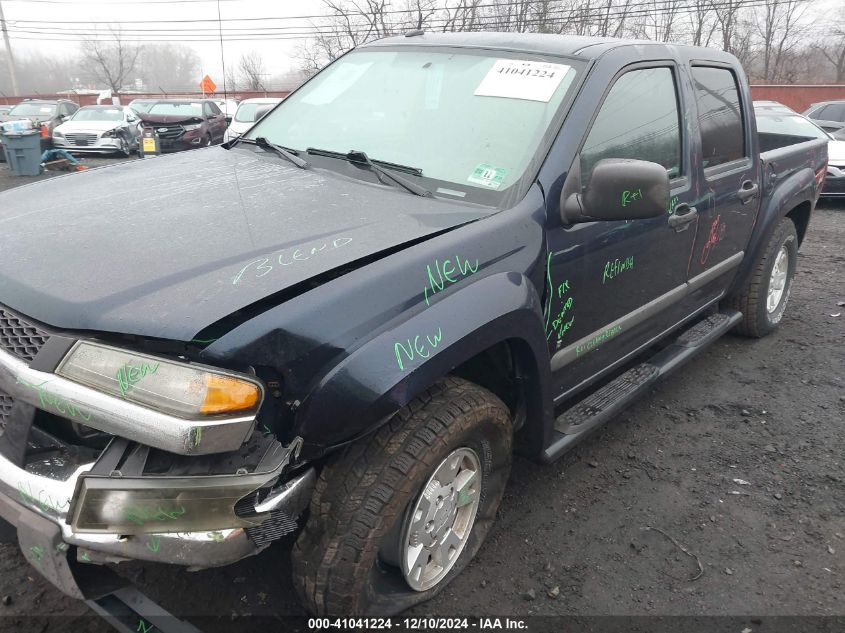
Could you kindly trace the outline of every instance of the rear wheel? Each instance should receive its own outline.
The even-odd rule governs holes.
[[[352,444],[322,470],[312,501],[310,518],[293,551],[294,583],[306,608],[316,615],[392,615],[433,597],[461,571],[478,550],[491,527],[503,494],[511,464],[512,426],[508,409],[494,394],[468,381],[451,377],[440,381],[398,413],[374,435]]]
[[[788,218],[783,218],[776,227],[766,247],[756,261],[750,278],[745,287],[726,301],[727,305],[742,312],[743,317],[736,327],[736,332],[743,335],[758,338],[766,335],[775,330],[782,319],[790,294],[797,263],[798,239],[794,223]]]

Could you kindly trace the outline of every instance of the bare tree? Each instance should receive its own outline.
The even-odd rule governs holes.
[[[142,49],[139,45],[134,45],[126,42],[120,29],[110,27],[108,29],[109,34],[107,39],[100,39],[95,37],[84,40],[81,49],[82,60],[90,74],[98,81],[104,83],[114,92],[119,92],[128,82],[131,77],[136,71]]]
[[[815,49],[819,51],[822,55],[833,67],[833,76],[835,83],[845,82],[845,9],[841,9],[839,14],[840,18],[839,21],[840,26],[834,30],[831,40],[827,42],[816,44]]]
[[[718,22],[712,9],[710,0],[689,0],[688,5],[688,17],[690,25],[690,29],[689,42],[695,46],[709,46],[718,28]]]
[[[195,50],[184,44],[176,43],[147,44],[141,53],[138,74],[142,76],[146,86],[151,89],[157,89],[165,91],[196,90],[201,77],[200,72],[201,65],[199,56]]]
[[[239,90],[240,86],[237,70],[234,68],[228,67],[225,72],[225,86],[228,92],[236,92]]]
[[[266,76],[265,68],[263,59],[259,53],[253,51],[249,53],[241,55],[237,68],[238,72],[239,83],[243,89],[252,91],[265,90],[263,77]]]
[[[719,24],[722,40],[722,47],[725,51],[736,54],[736,51],[740,48],[740,44],[736,38],[742,38],[744,34],[740,29],[740,25],[743,11],[748,0],[710,0],[710,6]]]
[[[799,42],[802,31],[800,27],[800,21],[807,5],[805,0],[764,0],[764,4],[756,8],[754,14],[755,27],[760,39],[762,62],[762,79],[771,82],[782,80],[781,73],[785,55],[794,49]]]

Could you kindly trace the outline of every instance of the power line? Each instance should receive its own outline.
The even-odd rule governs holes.
[[[105,24],[112,25],[133,24],[184,23],[219,22],[214,18],[194,18],[190,19],[140,20],[60,20],[61,24]],[[287,21],[292,20],[324,19],[335,17],[335,14],[319,14],[284,16],[240,17],[222,18],[223,22]],[[499,8],[504,8],[524,5],[525,0],[513,0],[506,2],[492,2],[476,4],[474,9]],[[673,6],[677,5],[677,0],[645,0],[632,6],[642,7],[651,6],[656,9],[658,4]],[[707,9],[714,5],[718,8],[735,6],[737,0],[719,0],[718,2],[708,3]],[[382,11],[383,15],[414,14],[413,10],[403,9]],[[31,20],[21,19],[14,22],[55,24],[57,22],[45,20]],[[443,6],[433,9],[436,13],[449,10],[454,11],[460,8]],[[587,11],[604,12],[604,7],[590,7]],[[580,13],[580,9],[560,10],[557,12]],[[32,2],[39,1],[47,2],[48,0],[14,0],[18,2]],[[661,10],[666,10],[669,6],[664,6]],[[806,3],[812,0],[799,0]],[[485,15],[475,16],[483,19]],[[688,10],[697,10],[691,6]],[[49,0],[53,3],[60,0]],[[158,4],[165,4],[163,0]]]
[[[117,5],[148,4],[185,4],[212,3],[216,0],[123,0],[119,1],[111,0],[6,0],[4,1],[23,4],[44,4],[67,5],[78,5],[82,4],[89,5],[108,5],[113,6]],[[220,2],[241,2],[244,0],[220,0]]]
[[[694,9],[687,7],[680,10],[663,8],[656,10],[648,8],[644,2],[629,9],[610,11],[600,8],[594,8],[586,12],[582,10],[561,10],[550,12],[543,18],[533,18],[521,21],[519,26],[526,27],[549,25],[571,19],[583,20],[597,17],[604,21],[616,18],[636,18],[640,16],[657,17],[671,15],[675,16],[691,13]],[[227,41],[296,40],[319,36],[341,37],[347,34],[326,25],[306,27],[299,25],[283,27],[236,27],[228,29],[223,38]],[[138,43],[169,41],[157,38],[170,36],[193,42],[218,41],[220,33],[218,28],[215,35],[203,32],[211,29],[177,29],[132,29],[118,32],[122,35],[128,35]],[[44,38],[13,36],[17,39],[59,41],[77,41],[76,37],[91,38],[114,36],[114,32],[107,33],[96,30],[73,30],[50,26],[30,26],[25,28],[13,26],[9,32],[49,36]],[[507,17],[480,16],[479,26],[486,29],[508,28],[514,25]],[[362,36],[373,34],[366,24],[352,24],[351,31],[352,35]],[[450,24],[446,18],[438,18],[429,21],[425,26],[430,29],[437,30]],[[750,8],[767,5],[769,0],[753,0],[743,6]],[[708,5],[716,8],[735,6],[731,0],[724,0]],[[287,29],[306,29],[297,31]]]

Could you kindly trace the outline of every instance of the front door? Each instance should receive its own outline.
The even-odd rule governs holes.
[[[593,166],[603,158],[633,158],[657,162],[666,168],[671,182],[670,204],[663,216],[641,220],[598,222],[561,226],[558,218],[550,218],[546,276],[547,296],[545,322],[554,378],[560,394],[619,360],[628,351],[642,344],[665,314],[681,310],[691,249],[695,238],[694,222],[672,221],[677,207],[682,214],[693,201],[687,162],[688,138],[680,122],[676,67],[670,62],[636,66],[618,76],[605,98],[580,151],[581,189],[588,184]],[[638,193],[634,184],[618,202],[622,207],[636,203]]]

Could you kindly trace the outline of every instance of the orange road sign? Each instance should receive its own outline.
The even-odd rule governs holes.
[[[209,75],[206,75],[200,83],[199,85],[202,91],[207,94],[214,93],[216,90],[216,85]]]

